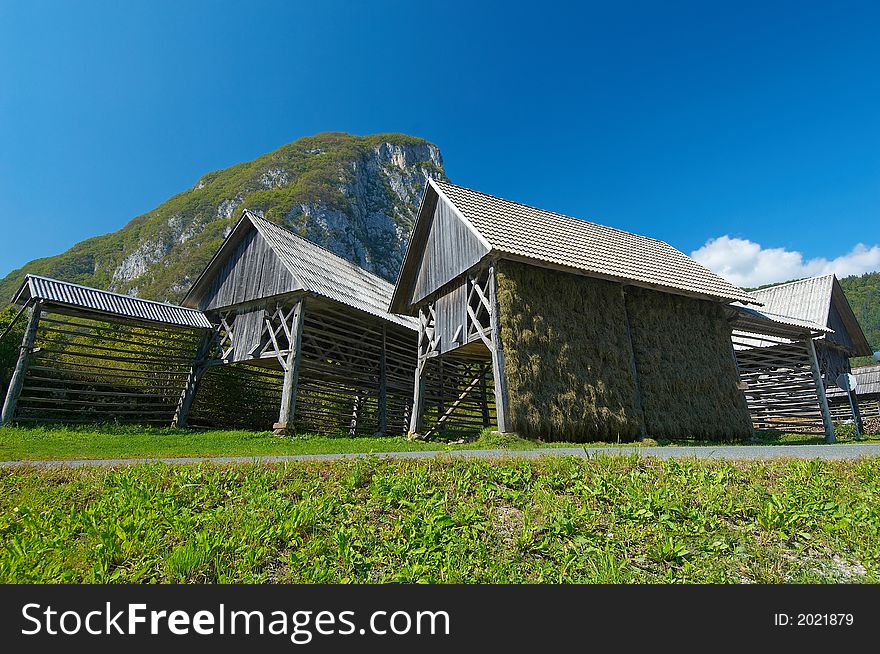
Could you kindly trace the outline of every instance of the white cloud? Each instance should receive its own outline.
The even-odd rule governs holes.
[[[842,277],[880,270],[880,245],[867,246],[861,243],[854,246],[850,252],[831,260],[821,257],[806,259],[800,252],[786,250],[782,248],[765,248],[753,241],[724,235],[707,241],[703,246],[691,253],[692,258],[738,286],[751,287],[794,279],[833,273]]]

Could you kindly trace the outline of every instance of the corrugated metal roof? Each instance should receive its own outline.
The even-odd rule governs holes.
[[[876,366],[870,366],[853,369],[852,372],[857,381],[856,391],[857,395],[880,395],[880,365]]]
[[[245,212],[253,224],[281,259],[284,264],[302,285],[305,290],[412,329],[419,328],[416,319],[389,313],[388,308],[394,288],[392,284],[333,253],[295,234],[250,212]]]
[[[752,296],[764,303],[764,310],[812,321],[835,330],[836,336],[827,340],[846,349],[850,356],[870,356],[872,350],[839,282],[833,274],[791,282],[753,291]],[[832,314],[832,306],[836,309]]]
[[[459,210],[462,215],[487,242],[494,251],[559,265],[606,277],[660,287],[665,290],[751,304],[761,304],[756,299],[669,245],[665,242],[499,198],[441,181],[431,180],[431,184]]]
[[[792,282],[753,291],[751,295],[762,302],[765,310],[778,314],[793,316],[827,326],[832,297],[834,274]]]
[[[852,373],[856,379],[856,393],[857,397],[875,396],[880,395],[880,366],[867,366],[858,368],[852,369]],[[829,398],[846,398],[846,394],[843,390],[836,386],[836,380],[830,380],[831,385],[827,388],[827,394]]]
[[[175,326],[210,329],[212,325],[203,312],[194,309],[142,299],[79,285],[59,280],[28,274],[12,301],[20,306],[32,298],[47,302],[85,310],[115,315],[146,322],[157,322]]]

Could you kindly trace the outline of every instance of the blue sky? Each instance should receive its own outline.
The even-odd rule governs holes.
[[[421,136],[440,145],[451,180],[479,190],[666,240],[743,283],[833,269],[847,273],[880,266],[880,4],[873,2],[616,2],[612,3],[422,2],[15,2],[0,0],[0,275],[34,258],[59,253],[79,240],[116,229],[194,183],[202,173],[253,158],[304,135],[333,130],[360,134],[395,131]]]

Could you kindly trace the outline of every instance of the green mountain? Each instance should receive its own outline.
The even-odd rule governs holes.
[[[204,175],[193,187],[171,198],[155,209],[135,218],[118,231],[81,242],[62,254],[33,261],[0,280],[0,306],[11,297],[27,272],[153,299],[179,301],[210,259],[245,208],[249,208],[381,276],[393,281],[399,268],[427,177],[445,177],[439,148],[425,140],[400,134],[354,136],[342,133],[325,133],[297,140],[255,160]]]

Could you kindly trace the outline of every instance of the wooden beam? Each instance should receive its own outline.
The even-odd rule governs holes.
[[[486,369],[483,369],[480,378],[480,404],[482,423],[483,427],[486,428],[490,426],[490,419],[488,402],[486,378]]]
[[[497,283],[494,264],[489,270],[490,321],[493,346],[491,350],[494,382],[496,414],[498,431],[502,433],[506,433],[511,431],[509,411],[509,402],[504,353],[500,333],[500,312],[497,295]]]
[[[479,384],[481,379],[485,380],[485,368],[481,368],[478,376],[471,380],[465,388],[453,402],[445,411],[440,410],[441,415],[436,423],[426,432],[425,436],[426,440],[439,431],[443,433],[446,423],[449,419],[468,396]]]
[[[424,383],[423,376],[426,359],[422,352],[426,345],[426,320],[424,317],[423,311],[420,307],[419,312],[419,328],[418,345],[417,349],[418,355],[417,362],[414,373],[414,389],[413,402],[410,416],[410,420],[408,436],[412,437],[418,435],[422,428],[423,422],[424,400]]]
[[[37,300],[32,307],[20,348],[20,352],[9,386],[0,416],[0,426],[5,426],[11,424],[24,383],[30,356],[35,342],[41,314],[42,304]]]
[[[276,433],[290,430],[290,423],[295,414],[295,410],[298,380],[301,361],[301,352],[302,330],[304,315],[304,301],[301,297],[296,303],[292,312],[290,350],[286,361],[282,386],[282,396],[278,422],[275,426]]]
[[[378,435],[384,435],[387,431],[388,395],[387,392],[387,357],[386,353],[387,347],[387,329],[384,320],[382,326],[381,347],[379,365],[379,386],[378,409]]]
[[[198,346],[193,363],[190,369],[178,402],[172,422],[172,427],[177,428],[186,427],[191,407],[197,391],[199,381],[210,366],[206,365],[208,355],[217,337],[217,332],[212,330],[205,333]]]
[[[822,417],[827,443],[832,443],[836,442],[836,437],[832,418],[829,408],[814,343],[812,338],[806,338],[806,345],[810,360],[812,374],[818,397],[819,405]]]

